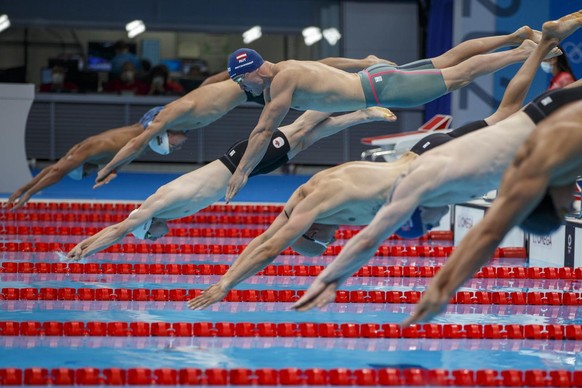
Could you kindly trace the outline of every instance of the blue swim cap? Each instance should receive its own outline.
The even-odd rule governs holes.
[[[561,227],[564,221],[562,216],[561,216],[556,208],[552,198],[550,194],[547,191],[542,200],[520,225],[521,229],[525,232],[540,236],[545,236],[551,234]]]
[[[260,67],[264,62],[263,58],[254,50],[247,48],[242,48],[237,50],[230,55],[228,59],[227,65],[227,69],[229,73],[230,78],[234,80],[238,76],[254,71]]]
[[[418,238],[424,235],[425,231],[422,220],[421,214],[421,210],[418,206],[414,212],[411,216],[409,220],[395,232],[398,236],[402,238],[413,239]]]

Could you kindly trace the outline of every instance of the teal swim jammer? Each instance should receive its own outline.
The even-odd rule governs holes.
[[[358,73],[360,78],[366,101],[367,107],[374,106],[380,106],[390,108],[419,106],[431,101],[447,93],[446,86],[440,70],[432,68],[410,70],[406,69],[407,65],[400,67],[396,67],[383,64],[376,64]]]

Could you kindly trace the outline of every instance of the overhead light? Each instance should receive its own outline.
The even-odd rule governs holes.
[[[9,28],[11,24],[9,19],[7,15],[5,14],[4,14],[0,16],[0,32],[1,32]]]
[[[262,32],[261,27],[257,25],[244,32],[243,31],[242,37],[243,35],[243,42],[246,44],[250,43],[258,39],[262,36]]]
[[[315,27],[311,26],[313,27],[308,27],[304,29],[303,28],[302,34],[304,38],[304,41],[307,46],[309,46],[317,42],[322,39],[322,35],[321,30],[317,27]]]
[[[333,46],[334,45],[341,39],[341,33],[335,28],[329,28],[323,30],[323,36],[328,43]]]
[[[138,35],[144,32],[145,32],[146,28],[144,23],[140,20],[135,20],[125,25],[128,37],[129,38],[133,38]]]

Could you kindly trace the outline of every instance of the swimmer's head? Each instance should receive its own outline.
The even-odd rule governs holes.
[[[238,77],[256,70],[264,63],[264,61],[260,54],[254,50],[247,48],[241,48],[229,55],[227,67],[230,78],[236,82],[237,77]]]
[[[561,187],[549,188],[541,201],[537,206],[527,217],[521,224],[520,228],[527,233],[544,236],[551,234],[557,230],[563,224],[564,216],[573,210],[573,186],[565,186]]]
[[[254,85],[254,83],[249,82],[249,73],[255,72],[256,70],[260,68],[264,61],[260,54],[254,50],[246,48],[241,48],[232,53],[228,58],[227,67],[230,78],[240,86],[243,90],[251,92],[254,95],[259,95],[262,91],[262,85]]]
[[[166,155],[174,151],[179,150],[184,143],[187,139],[186,131],[178,131],[168,130],[160,134],[156,135],[155,137],[151,139],[149,143],[149,147],[155,152],[162,155]]]
[[[169,230],[166,221],[157,218],[153,218],[148,220],[144,223],[134,228],[131,232],[136,238],[141,239],[146,239],[154,241],[167,234]],[[133,214],[139,209],[135,209],[129,215]]]
[[[78,167],[67,174],[71,179],[76,180],[81,180],[86,177],[97,171],[99,166],[96,164],[87,162]]]
[[[400,238],[414,239],[422,236],[439,224],[441,219],[449,210],[449,206],[431,207],[427,207],[419,206],[414,212],[408,221],[395,232]]]
[[[335,233],[339,226],[337,225],[330,225],[314,223],[308,230],[291,245],[292,249],[301,255],[310,257],[314,256],[318,256],[324,253],[329,245],[335,241]]]

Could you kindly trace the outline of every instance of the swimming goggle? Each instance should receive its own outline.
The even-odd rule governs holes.
[[[234,78],[233,80],[238,86],[242,87],[244,85],[242,85],[245,79],[246,73],[244,74],[242,74]]]

